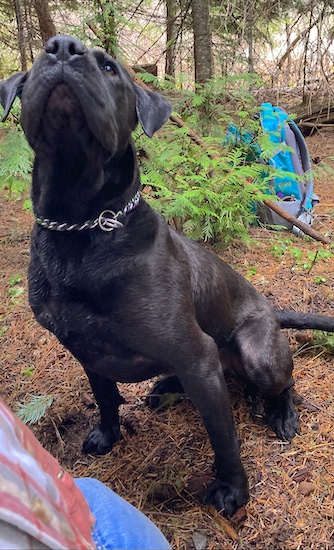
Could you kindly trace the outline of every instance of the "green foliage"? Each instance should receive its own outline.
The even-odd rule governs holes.
[[[27,377],[28,379],[34,372],[34,367],[32,365],[28,366],[28,367],[21,370],[21,374]]]
[[[309,272],[312,268],[317,262],[321,261],[325,262],[332,258],[333,258],[334,254],[328,250],[320,249],[315,252],[313,251],[308,251],[303,253],[299,248],[293,247],[290,251],[295,264],[292,268],[294,270],[303,269]],[[322,277],[321,279],[314,282],[325,282]]]
[[[6,132],[4,136],[0,141],[0,188],[6,189],[10,198],[20,198],[23,192],[27,190],[30,184],[33,154],[31,149],[27,142],[23,132],[19,125],[12,125]]]
[[[8,291],[8,294],[10,298],[12,304],[15,305],[19,304],[24,294],[24,287],[20,286],[16,286],[12,288],[11,287]]]
[[[7,292],[11,302],[14,305],[20,303],[22,296],[23,298],[24,292],[24,287],[20,284],[22,281],[22,276],[20,275],[16,275],[9,278],[9,287]]]
[[[163,140],[156,139],[145,145],[145,150],[151,160],[145,159],[141,161],[142,183],[150,189],[148,197],[149,202],[168,219],[172,219],[177,225],[181,224],[185,233],[193,239],[214,240],[223,236],[226,242],[240,236],[246,241],[248,236],[248,226],[255,220],[255,211],[249,206],[264,195],[255,196],[255,189],[261,190],[259,174],[262,169],[261,165],[247,165],[238,151],[226,152],[225,156],[218,141],[207,142],[209,149],[219,151],[222,156],[219,160],[210,158],[206,152],[193,144],[182,129],[171,128],[165,135]],[[250,184],[254,180],[258,181],[258,185]],[[138,139],[137,146],[142,141]]]
[[[273,256],[278,259],[282,257],[284,255],[285,251],[283,247],[277,244],[273,245],[268,249],[272,252],[272,254]]]
[[[1,314],[0,317],[0,338],[6,337],[5,336],[5,335],[9,327],[7,327],[9,326],[4,324],[5,322],[5,320],[3,316]]]
[[[19,403],[16,413],[19,418],[26,424],[30,424],[37,423],[45,414],[47,410],[51,405],[53,401],[53,396],[49,395],[36,396],[34,395],[29,395],[30,399],[26,404]]]
[[[327,278],[322,276],[318,276],[314,277],[313,281],[317,284],[323,284],[327,282]]]
[[[257,264],[252,267],[250,267],[247,271],[245,275],[245,277],[247,280],[251,280],[254,275],[256,275],[256,274],[258,270],[258,266]]]
[[[313,331],[314,338],[314,342],[315,346],[324,349],[329,353],[334,353],[334,334],[322,331]]]
[[[100,30],[99,37],[102,38],[100,45],[113,56],[117,56],[118,51],[117,26],[120,22],[120,15],[113,2],[109,2],[108,0],[94,0],[94,23],[97,24]]]
[[[236,77],[214,79],[195,91],[177,92],[178,83],[173,83],[173,103],[186,125],[197,132],[203,139],[204,147],[200,147],[190,140],[186,128],[179,128],[174,125],[167,125],[150,141],[137,131],[135,138],[137,148],[146,154],[140,156],[142,180],[149,202],[169,220],[171,220],[190,237],[197,240],[214,241],[218,239],[227,242],[235,238],[249,239],[248,227],[256,220],[256,202],[268,197],[268,182],[277,171],[245,153],[244,148],[240,146],[229,148],[222,144],[229,124],[237,120],[237,124],[257,135],[261,133],[260,123],[253,117],[258,109],[249,90],[249,74],[238,78]],[[229,113],[225,102],[234,100]],[[171,86],[170,80],[163,83],[167,91]]]
[[[272,254],[276,259],[280,259],[284,256],[290,257],[293,262],[292,271],[304,270],[310,271],[317,262],[326,262],[329,260],[333,259],[334,255],[330,250],[323,249],[319,249],[316,251],[303,250],[293,244],[292,238],[288,238],[284,239],[281,239],[273,244],[269,249]],[[320,276],[314,278],[314,282],[319,284],[327,282],[326,278]]]
[[[21,282],[22,282],[22,275],[18,274],[18,275],[11,276],[9,279],[9,286],[12,287],[16,285]]]

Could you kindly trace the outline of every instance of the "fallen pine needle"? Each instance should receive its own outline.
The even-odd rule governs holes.
[[[219,512],[215,509],[213,505],[209,505],[208,510],[210,514],[222,529],[224,533],[228,535],[231,539],[235,541],[239,541],[239,538],[237,533],[228,520],[219,514]]]

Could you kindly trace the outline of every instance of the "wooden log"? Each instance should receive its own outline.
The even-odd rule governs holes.
[[[293,110],[297,115],[293,120],[298,124],[304,122],[308,122],[315,121],[324,123],[327,121],[333,120],[334,116],[334,106],[319,105],[315,105],[310,108],[306,108],[305,105],[300,105]]]
[[[298,126],[301,127],[309,128],[313,129],[312,128],[318,129],[316,128],[326,128],[330,127],[334,125],[334,119],[331,121],[326,122],[328,123],[322,123],[314,122],[302,121],[298,123]]]

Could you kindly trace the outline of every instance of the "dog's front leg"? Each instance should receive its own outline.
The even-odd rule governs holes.
[[[120,404],[124,403],[124,398],[119,394],[116,383],[93,372],[85,369],[91,385],[95,398],[100,410],[101,421],[99,425],[90,432],[83,443],[83,449],[85,453],[92,453],[102,455],[108,453],[116,442],[120,439],[119,414],[118,409]]]
[[[200,412],[215,454],[216,481],[208,489],[206,502],[211,503],[225,515],[232,516],[237,510],[248,501],[248,485],[246,475],[240,459],[239,447],[236,430],[234,425],[226,383],[222,367],[219,360],[218,351],[214,342],[209,336],[203,334],[205,341],[205,356],[192,365],[190,370],[184,370],[178,375],[186,392]]]

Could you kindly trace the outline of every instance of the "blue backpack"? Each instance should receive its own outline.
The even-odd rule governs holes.
[[[280,200],[273,201],[290,214],[311,226],[313,219],[312,210],[319,201],[318,197],[313,194],[314,181],[312,175],[310,158],[305,140],[297,125],[284,110],[269,103],[261,103],[259,117],[263,131],[267,134],[271,142],[277,146],[267,164],[281,171],[281,174],[276,176],[270,181],[268,193],[277,195]],[[288,228],[299,234],[300,230],[279,216],[265,205],[261,205],[257,211],[261,222],[271,225],[280,225]],[[241,141],[250,144],[254,138],[247,132],[238,130],[231,124],[228,129],[226,143]],[[253,151],[260,162],[261,149],[256,144]],[[304,177],[298,179],[293,174]]]

